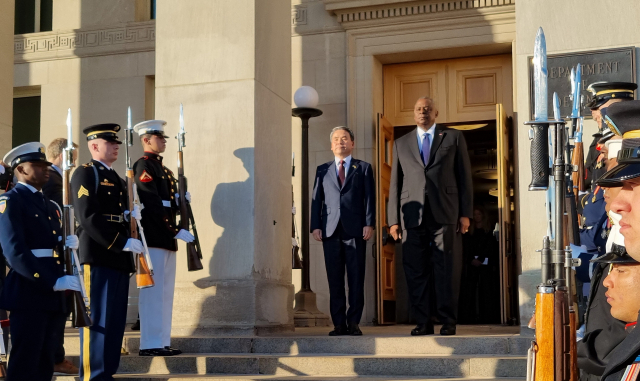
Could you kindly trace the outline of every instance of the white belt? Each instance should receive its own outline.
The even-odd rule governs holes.
[[[53,257],[53,249],[33,249],[31,250],[34,256],[41,258],[48,257]]]
[[[171,202],[167,200],[162,200],[162,203],[164,207],[169,207],[170,209],[171,205]]]

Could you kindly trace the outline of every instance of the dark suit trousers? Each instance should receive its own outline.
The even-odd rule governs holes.
[[[359,324],[362,315],[364,304],[364,287],[366,255],[366,243],[362,237],[352,237],[345,232],[340,222],[333,235],[323,239],[323,245],[325,261],[330,293],[330,312],[334,326],[342,326],[346,324]],[[349,311],[346,311],[345,271],[345,266],[347,275],[349,290]]]
[[[418,324],[429,324],[435,311],[442,324],[456,324],[457,320],[458,303],[462,262],[462,253],[461,236],[456,230],[458,225],[439,225],[434,219],[429,208],[425,206],[422,222],[420,226],[403,231],[402,241],[403,265],[407,282],[409,296],[412,307],[412,314]],[[432,304],[430,298],[433,294],[437,300]],[[436,311],[431,310],[432,305],[436,305]],[[424,205],[428,205],[427,199]]]
[[[40,311],[31,311],[15,310],[10,313],[11,335],[12,347],[10,353],[10,360],[7,372],[7,380],[50,381],[53,375],[54,359],[54,352],[59,342],[59,326],[66,316],[62,312]]]

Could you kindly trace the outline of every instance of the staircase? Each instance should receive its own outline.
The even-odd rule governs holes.
[[[295,334],[253,337],[181,337],[172,339],[172,346],[184,350],[182,355],[170,357],[138,357],[139,335],[129,332],[125,337],[125,347],[131,353],[121,358],[118,380],[143,381],[277,380],[400,380],[433,379],[485,380],[498,378],[522,380],[525,376],[526,354],[531,339],[512,333],[500,333],[506,330],[513,333],[514,327],[488,327],[479,335],[470,329],[459,327],[459,336],[442,336],[436,335],[417,337],[408,336],[411,327],[363,327],[364,337],[327,337],[328,328],[298,329]],[[77,333],[66,336],[65,347],[70,359],[77,364],[80,357],[71,355],[80,351]],[[79,378],[57,376],[55,381],[71,381]]]

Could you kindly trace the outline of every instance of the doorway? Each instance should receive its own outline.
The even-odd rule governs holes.
[[[490,246],[481,261],[474,261],[478,242],[469,235],[464,236],[465,258],[460,303],[460,324],[513,324],[517,322],[518,310],[514,243],[513,165],[513,147],[510,118],[512,102],[511,55],[492,56],[390,65],[383,67],[383,80],[384,114],[378,117],[377,149],[378,203],[379,211],[377,253],[377,321],[381,324],[411,323],[410,308],[402,264],[402,246],[391,239],[386,224],[386,207],[388,200],[393,141],[401,136],[414,130],[413,107],[419,96],[429,96],[438,104],[439,114],[435,123],[463,131],[472,165],[477,231],[485,231],[483,248]]]

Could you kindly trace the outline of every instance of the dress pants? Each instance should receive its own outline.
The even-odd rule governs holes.
[[[164,249],[156,248],[149,248],[149,252],[154,271],[154,279],[155,285],[152,287],[141,289],[139,297],[139,308],[141,331],[141,336],[140,349],[147,349],[162,348],[166,346],[170,346],[172,317],[172,312],[174,293],[176,269],[176,252]]]
[[[128,298],[129,280],[129,274],[101,266],[93,266],[84,264],[84,277],[86,289],[89,293],[90,309],[93,326],[80,329],[80,381],[113,381],[113,375],[117,372],[120,360],[121,350],[125,327]]]
[[[340,221],[335,231],[330,237],[323,238],[324,255],[330,294],[330,312],[334,326],[343,326],[347,324],[359,324],[361,319],[364,305],[364,288],[366,257],[366,243],[362,237],[352,237],[345,232]],[[349,288],[349,309],[346,311],[345,266]]]
[[[461,234],[457,231],[457,224],[443,225],[436,223],[426,201],[421,226],[402,231],[402,240],[403,266],[405,273],[412,309],[412,314],[418,324],[426,324],[431,322],[432,315],[436,312],[441,324],[457,324],[458,303],[462,262],[462,251]],[[430,299],[433,295],[436,299],[434,304]],[[431,305],[436,306],[436,311],[432,311]]]
[[[51,381],[53,375],[54,361],[54,353],[59,342],[59,329],[61,322],[64,322],[65,314],[61,312],[57,312],[33,310],[13,310],[10,314],[11,336],[11,344],[10,359],[7,371],[7,381]]]

